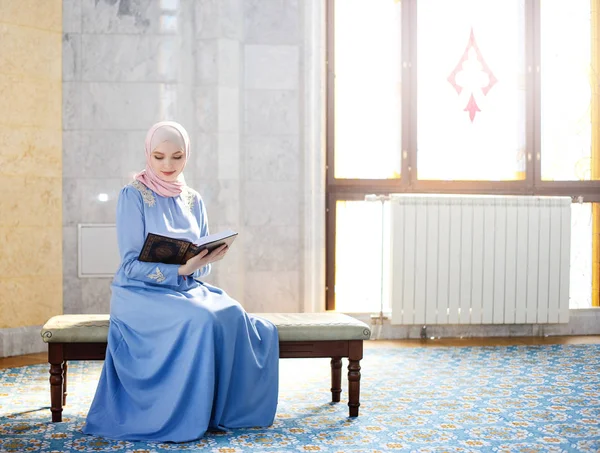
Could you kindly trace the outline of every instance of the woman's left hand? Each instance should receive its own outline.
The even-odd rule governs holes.
[[[191,258],[187,261],[186,266],[193,270],[192,272],[205,266],[211,263],[222,259],[226,252],[228,248],[227,244],[223,244],[223,245],[215,249],[207,254],[202,254],[202,253]]]
[[[207,260],[207,264],[213,262],[217,261],[223,258],[227,252],[228,248],[227,244],[223,244],[223,245],[209,253],[205,258]]]

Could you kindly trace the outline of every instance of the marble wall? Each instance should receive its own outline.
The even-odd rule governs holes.
[[[130,180],[132,174],[144,167],[143,142],[146,129],[156,120],[175,119],[188,129],[192,142],[192,157],[185,172],[187,182],[205,197],[212,232],[226,227],[238,230],[241,234],[226,259],[217,264],[208,280],[220,286],[252,312],[302,312],[303,272],[303,203],[305,192],[300,144],[303,121],[303,5],[297,0],[63,0],[63,167],[64,309],[66,313],[96,313],[109,311],[110,278],[77,278],[77,225],[83,223],[115,223],[115,205],[120,188]]]
[[[49,317],[62,312],[61,175],[62,152],[61,96],[61,0],[0,1],[0,97],[2,101],[0,112],[0,247],[0,357],[32,352],[41,348],[40,327]]]

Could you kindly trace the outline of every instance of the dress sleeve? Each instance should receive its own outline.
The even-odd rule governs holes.
[[[137,190],[129,185],[122,189],[118,199],[116,220],[118,244],[124,273],[129,278],[147,283],[171,286],[177,286],[180,282],[178,272],[179,265],[158,263],[142,262],[138,260],[145,240],[145,227],[142,194]]]
[[[197,203],[194,210],[200,229],[200,236],[203,237],[209,235],[209,230],[207,216],[205,206],[202,199],[198,194],[197,199]],[[209,264],[195,271],[192,278],[197,278],[205,276],[209,274],[213,265]]]

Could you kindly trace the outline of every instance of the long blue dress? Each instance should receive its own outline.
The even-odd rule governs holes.
[[[207,430],[272,425],[277,407],[279,346],[277,328],[269,321],[247,314],[242,307],[222,290],[196,279],[210,273],[210,264],[199,270],[192,276],[178,276],[178,266],[137,261],[147,232],[194,241],[208,233],[207,219],[202,198],[188,187],[178,197],[161,197],[137,180],[122,189],[117,206],[117,233],[122,264],[113,279],[107,354],[97,389],[83,429],[84,433],[116,439],[184,442],[201,438]]]

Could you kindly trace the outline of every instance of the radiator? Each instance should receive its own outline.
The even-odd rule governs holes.
[[[569,316],[569,276],[570,258],[571,200],[567,197],[543,197],[435,195],[392,195],[390,199],[391,233],[391,263],[390,293],[392,309],[392,324],[522,324],[567,323]]]

